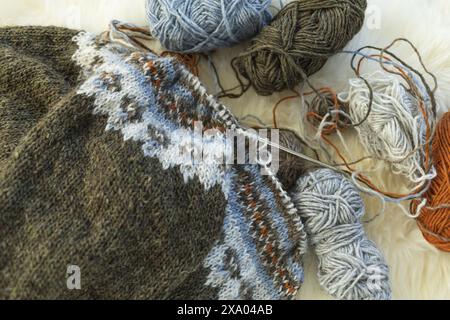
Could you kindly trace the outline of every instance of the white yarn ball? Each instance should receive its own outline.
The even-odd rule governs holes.
[[[373,90],[373,103],[369,117],[364,123],[356,128],[362,144],[371,155],[390,161],[393,173],[406,175],[410,180],[417,183],[423,180],[426,175],[423,169],[424,155],[420,150],[426,142],[426,123],[423,116],[420,112],[417,99],[408,93],[398,78],[381,72],[376,72],[371,75],[365,76]],[[350,90],[339,95],[341,101],[348,104],[350,117],[353,123],[360,123],[366,116],[369,108],[370,92],[365,82],[359,78],[349,80]]]

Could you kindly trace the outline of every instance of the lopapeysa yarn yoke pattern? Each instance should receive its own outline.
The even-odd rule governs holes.
[[[224,142],[226,129],[239,129],[239,125],[228,109],[207,93],[200,81],[175,59],[135,50],[87,33],[57,28],[0,28],[0,84],[3,89],[0,98],[3,117],[8,125],[0,146],[7,154],[0,164],[0,224],[4,227],[0,244],[0,285],[2,298],[144,299],[293,299],[303,282],[302,257],[306,250],[306,234],[296,208],[274,174],[263,176],[259,165],[234,166],[212,161],[189,162],[179,150],[197,151],[200,146],[206,159],[231,152]],[[65,269],[72,264],[81,267],[82,290],[67,290]],[[199,140],[193,133],[197,123],[205,130],[216,129],[216,135]],[[25,71],[31,66],[38,66],[44,71],[35,79]],[[19,108],[25,101],[33,101],[28,111]],[[22,138],[15,137],[13,128],[22,128]],[[13,78],[9,71],[11,66],[20,66]],[[18,110],[31,116],[16,117]],[[26,51],[38,38],[40,44]],[[46,110],[39,101],[49,101]],[[73,79],[55,83],[55,79]]]

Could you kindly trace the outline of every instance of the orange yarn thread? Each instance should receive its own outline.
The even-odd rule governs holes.
[[[423,208],[420,215],[417,220],[420,228],[426,240],[439,249],[450,253],[450,209],[449,205],[450,201],[450,111],[444,115],[443,119],[439,122],[433,144],[433,156],[437,172],[437,176],[433,181],[428,192],[424,195],[427,202],[427,207]],[[419,201],[413,202],[413,210],[419,205]]]

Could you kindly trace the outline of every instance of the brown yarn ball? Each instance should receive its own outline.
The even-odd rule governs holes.
[[[254,39],[250,47],[242,54],[235,59],[235,64],[240,74],[247,79],[260,95],[268,95],[287,89],[292,89],[306,78],[320,70],[325,64],[329,57],[342,50],[361,28],[364,22],[367,0],[303,0],[293,2],[282,9],[270,24],[263,29],[259,36]]]
[[[282,150],[279,150],[279,167],[277,175],[285,190],[289,190],[295,186],[298,179],[310,170],[316,169],[316,166],[296,156]],[[303,153],[303,146],[299,138],[292,131],[286,130],[280,130],[279,135],[279,144],[282,146],[298,153]]]

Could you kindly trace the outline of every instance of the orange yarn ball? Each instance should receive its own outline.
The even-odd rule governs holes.
[[[426,240],[439,249],[450,253],[450,209],[447,204],[450,204],[450,112],[447,112],[439,123],[433,143],[433,156],[434,162],[437,172],[437,177],[433,180],[429,190],[424,197],[427,199],[427,206],[422,210],[417,222]],[[416,208],[418,203],[413,204]]]

